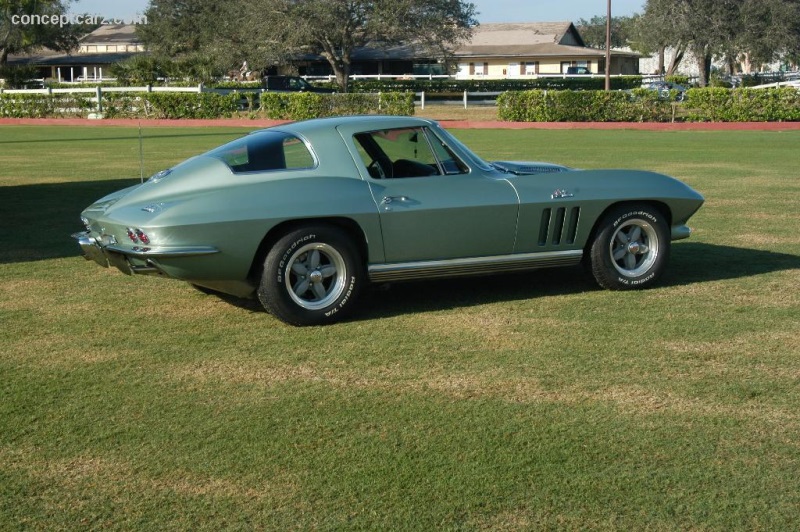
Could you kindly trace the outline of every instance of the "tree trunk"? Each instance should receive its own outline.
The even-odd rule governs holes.
[[[699,87],[707,87],[709,83],[712,60],[712,56],[707,51],[707,47],[704,46],[700,47],[696,47],[694,53],[699,71]]]
[[[347,93],[349,89],[349,77],[351,69],[350,51],[346,49],[341,50],[341,55],[337,54],[332,47],[323,45],[325,48],[321,55],[327,60],[333,71],[336,77],[337,83],[343,93]]]
[[[0,53],[0,67],[3,67],[7,65],[7,61],[9,53],[9,52],[7,48],[3,48],[1,52]]]
[[[343,93],[347,93],[349,89],[350,64],[348,60],[328,59],[336,77],[337,83]]]
[[[675,73],[684,56],[685,52],[685,47],[679,43],[675,50],[674,54],[667,69],[665,76],[668,77],[675,75]]]
[[[666,47],[662,45],[659,47],[658,54],[658,61],[657,74],[662,77],[665,73],[665,53]]]

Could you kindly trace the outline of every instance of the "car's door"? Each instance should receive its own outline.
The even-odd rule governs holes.
[[[354,143],[367,172],[370,189],[378,209],[384,243],[386,261],[391,263],[502,255],[513,253],[519,202],[514,188],[504,179],[488,175],[465,164],[426,127],[406,128],[354,134]]]

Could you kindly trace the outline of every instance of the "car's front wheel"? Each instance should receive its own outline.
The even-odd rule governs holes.
[[[278,240],[267,254],[257,295],[265,309],[286,323],[300,326],[332,323],[342,318],[351,310],[363,281],[363,264],[357,250],[346,233],[334,227],[322,226],[310,226],[291,231]]]
[[[661,276],[667,265],[670,249],[670,235],[667,221],[658,209],[644,204],[621,206],[610,211],[601,220],[589,254],[592,273],[598,284],[608,289],[617,290],[644,288],[651,285]]]

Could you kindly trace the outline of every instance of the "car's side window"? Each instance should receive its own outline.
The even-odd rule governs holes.
[[[208,154],[221,160],[230,167],[234,173],[255,172],[275,170],[299,169],[315,167],[315,159],[304,142],[295,136],[276,132],[263,132],[246,136],[213,150]]]
[[[450,150],[440,142],[438,138],[424,128],[401,128],[355,134],[354,139],[358,152],[371,177],[378,179],[393,178],[427,177],[462,172],[465,166],[457,160]]]

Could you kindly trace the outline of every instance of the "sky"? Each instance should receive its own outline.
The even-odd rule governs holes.
[[[582,18],[588,20],[595,16],[605,16],[608,0],[472,0],[476,7],[479,22],[532,22],[577,21]],[[111,2],[107,0],[80,0],[73,3],[70,11],[74,13],[87,13],[109,18],[118,18],[125,22],[131,22],[137,14],[141,14],[148,4],[148,0],[118,0]],[[612,0],[612,16],[628,16],[641,11],[645,0]]]

